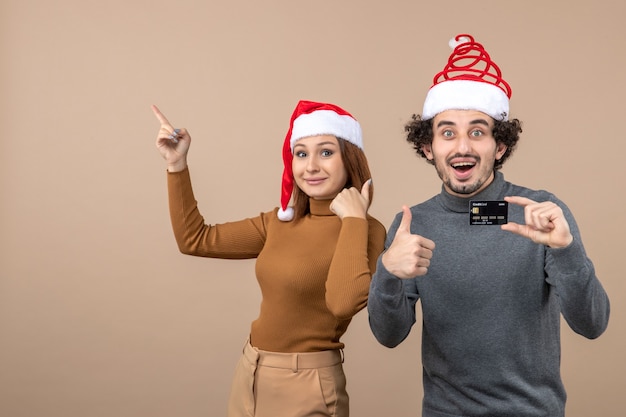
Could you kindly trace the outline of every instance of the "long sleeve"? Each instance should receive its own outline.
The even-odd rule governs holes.
[[[413,280],[402,280],[387,271],[382,262],[382,255],[378,257],[376,270],[372,277],[367,308],[370,327],[377,340],[383,345],[391,348],[400,344],[408,335],[416,320],[415,306],[419,298],[418,292]],[[400,221],[400,215],[398,215],[390,228],[386,243],[385,248],[390,246]]]
[[[167,173],[168,192],[170,215],[173,231],[180,251],[186,254],[198,256],[233,259],[255,258],[263,248],[266,235],[266,217],[270,214],[264,214],[258,217],[217,225],[207,225],[199,211],[192,188],[189,170],[185,168],[182,172]]]
[[[610,303],[607,295],[595,272],[593,264],[586,254],[576,222],[564,203],[557,202],[563,209],[575,240],[567,247],[559,249],[547,249],[546,262],[547,282],[555,286],[559,299],[562,315],[570,327],[577,333],[587,338],[593,339],[598,337],[607,329],[610,312]]]
[[[384,226],[373,218],[363,219],[349,217],[342,220],[342,226],[338,238],[337,244],[329,270],[326,285],[326,300],[329,310],[340,320],[350,319],[366,306],[372,273],[376,267],[376,261],[384,246],[385,234]]]

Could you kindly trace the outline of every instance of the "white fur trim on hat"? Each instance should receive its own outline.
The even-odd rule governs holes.
[[[332,135],[346,140],[363,149],[363,143],[361,126],[354,118],[347,115],[341,115],[331,110],[316,110],[314,112],[300,115],[294,120],[290,144],[292,151],[296,141],[305,137],[320,135]]]
[[[431,87],[427,95],[423,108],[422,119],[427,120],[446,110],[475,110],[480,111],[488,115],[497,120],[508,120],[509,112],[509,99],[502,89],[494,85],[487,82],[466,80],[447,80],[439,83]]]
[[[293,207],[289,206],[284,210],[281,208],[278,209],[277,216],[281,221],[290,221],[293,219],[294,215],[294,211]]]

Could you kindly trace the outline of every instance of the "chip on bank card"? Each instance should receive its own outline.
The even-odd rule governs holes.
[[[508,221],[508,202],[504,201],[476,201],[472,200],[470,203],[470,225],[497,225],[506,224]]]

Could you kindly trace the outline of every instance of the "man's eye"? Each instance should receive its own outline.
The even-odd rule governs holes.
[[[484,133],[480,130],[475,130],[471,132],[471,136],[476,137],[482,136],[483,134]]]
[[[443,136],[448,138],[453,136],[453,132],[449,130],[445,130],[447,131],[443,131],[442,134]]]

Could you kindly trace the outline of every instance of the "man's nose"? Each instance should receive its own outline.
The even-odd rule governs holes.
[[[470,152],[471,150],[471,142],[469,137],[465,134],[458,136],[457,145],[457,149],[458,153],[462,154],[466,154]]]

